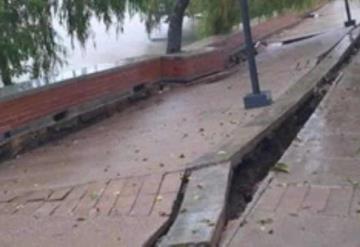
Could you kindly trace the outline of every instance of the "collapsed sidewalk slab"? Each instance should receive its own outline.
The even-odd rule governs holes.
[[[241,162],[243,157],[254,149],[262,140],[268,136],[307,101],[316,91],[321,84],[332,76],[335,71],[339,68],[352,51],[355,45],[359,42],[360,36],[360,29],[358,28],[348,32],[324,57],[319,64],[282,95],[271,107],[267,108],[264,112],[244,126],[233,131],[231,140],[218,147],[217,151],[206,155],[197,162],[189,166],[197,168],[196,174],[201,171],[205,174],[208,169],[230,163],[228,173],[230,174],[233,167],[237,166]],[[194,213],[180,212],[177,216],[168,233],[161,239],[160,246],[216,246],[219,240],[219,232],[225,221],[225,214],[221,213],[226,209],[227,197],[223,195],[228,193],[231,176],[225,175],[229,182],[223,182],[224,189],[224,193],[220,195],[210,192],[204,196],[208,197],[206,201],[222,201],[220,209],[211,215],[202,214],[212,208],[212,204],[203,205],[203,201],[196,203],[196,201],[190,205],[194,208],[203,208],[201,212]],[[183,205],[187,205],[188,198],[192,198],[194,194],[194,187],[186,188]],[[210,222],[213,230],[209,231],[207,226],[200,227],[203,222],[205,217]],[[192,225],[200,228],[197,230],[193,230]],[[214,175],[214,180],[218,178]]]

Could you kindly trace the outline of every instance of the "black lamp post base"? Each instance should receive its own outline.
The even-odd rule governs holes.
[[[355,26],[356,24],[356,20],[350,20],[345,22],[345,27]]]
[[[266,91],[256,94],[248,94],[244,99],[245,109],[249,109],[263,107],[267,106],[272,104],[272,99],[270,91]]]

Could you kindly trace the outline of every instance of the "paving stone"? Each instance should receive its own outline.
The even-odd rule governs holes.
[[[330,193],[330,188],[329,188],[325,186],[317,186],[311,185],[310,188],[309,192],[306,196],[301,208],[302,210],[307,211],[313,213],[318,213],[324,210],[326,206]]]
[[[349,215],[350,206],[352,198],[353,192],[353,188],[351,187],[343,187],[341,188],[331,188],[329,197],[328,202],[323,212],[323,214],[333,216],[342,216],[344,217]]]
[[[142,194],[155,194],[159,191],[162,180],[163,174],[155,174],[147,176],[144,179],[143,185],[141,191]]]
[[[47,217],[53,215],[53,214],[57,208],[61,206],[61,202],[59,201],[53,201],[49,202],[46,202],[39,207],[33,214],[34,217],[38,218],[43,217]]]
[[[156,216],[164,217],[168,217],[171,213],[175,202],[177,198],[178,193],[173,192],[171,193],[167,193],[158,195],[155,199],[154,205],[152,210],[151,215]]]
[[[27,215],[31,215],[33,213],[45,203],[44,201],[35,201],[31,202],[28,202],[22,205],[16,212],[16,214]]]
[[[20,197],[15,200],[21,201],[32,202],[39,201],[43,201],[48,199],[52,192],[51,190],[40,190],[42,191],[37,191],[31,192],[23,197]]]
[[[115,204],[110,213],[112,216],[129,215],[130,211],[132,210],[134,206],[138,195],[134,194],[133,195],[118,197],[118,198]]]
[[[82,185],[80,186],[76,186],[67,197],[56,210],[55,209],[54,215],[58,216],[63,215],[63,216],[72,214],[74,209],[75,209],[85,195],[87,191],[87,187],[86,185]]]
[[[181,185],[182,179],[182,173],[180,172],[173,172],[175,173],[170,173],[165,175],[164,179],[161,185],[160,194],[168,193],[173,192],[178,192],[179,189]]]
[[[140,216],[148,216],[151,212],[152,208],[156,198],[156,194],[149,195],[147,194],[140,194],[137,199],[134,206],[131,211],[130,214],[132,217],[133,215]]]
[[[288,186],[283,196],[280,201],[280,203],[276,210],[277,212],[282,213],[297,213],[301,207],[303,201],[305,197],[305,196],[309,189],[308,186]]]
[[[125,181],[126,180],[111,180],[110,182],[103,193],[99,201],[96,206],[96,207],[98,214],[103,215],[109,215],[117,200],[124,185]]]
[[[259,200],[259,201],[256,206],[256,208],[267,211],[275,211],[277,208],[279,204],[281,199],[285,192],[287,188],[287,184],[278,184],[274,182],[269,185],[269,186]]]
[[[74,211],[74,214],[81,217],[86,217],[90,215],[90,214],[91,209],[93,209],[101,197],[103,192],[104,192],[106,186],[106,182],[97,182],[95,183],[89,184],[87,187],[87,191],[85,195],[81,200]]]
[[[143,177],[138,177],[134,178],[131,178],[127,179],[121,191],[120,196],[121,197],[137,196],[142,186],[144,179]]]
[[[66,196],[70,193],[73,188],[72,187],[68,187],[66,188],[62,188],[54,190],[52,194],[50,196],[48,200],[51,201],[53,201],[64,200]]]

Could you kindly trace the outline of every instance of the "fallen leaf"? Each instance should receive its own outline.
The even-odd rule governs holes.
[[[155,201],[158,202],[162,201],[163,199],[164,198],[160,195],[156,197]]]
[[[202,184],[198,184],[197,187],[199,189],[203,189],[204,187]]]
[[[257,222],[258,224],[265,225],[272,224],[273,223],[273,219],[272,218],[268,218],[266,219],[262,219]]]
[[[358,187],[359,185],[359,181],[356,181],[350,178],[345,179],[348,181],[346,182],[348,182],[354,187]]]
[[[183,214],[187,212],[187,210],[188,209],[184,208],[180,210],[180,214]]]
[[[289,168],[287,164],[283,163],[277,163],[272,169],[273,171],[281,173],[289,173]]]
[[[98,194],[96,192],[92,192],[90,195],[91,200],[96,200],[98,198]]]
[[[170,214],[164,211],[160,211],[162,212],[159,212],[159,215],[162,217],[166,217],[170,216]]]

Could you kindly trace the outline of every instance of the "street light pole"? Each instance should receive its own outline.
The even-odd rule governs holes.
[[[271,95],[269,91],[263,92],[260,89],[258,76],[257,67],[255,59],[255,50],[251,32],[250,19],[249,11],[248,0],[240,0],[242,15],[243,30],[245,38],[247,57],[252,88],[252,93],[247,95],[244,99],[245,108],[248,109],[266,106],[270,105],[272,102]]]
[[[345,6],[347,15],[347,19],[348,19],[345,23],[345,27],[355,26],[356,25],[356,21],[353,19],[352,18],[349,4],[349,0],[345,0]]]

